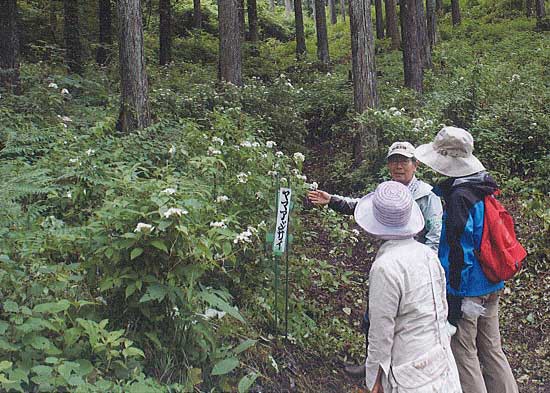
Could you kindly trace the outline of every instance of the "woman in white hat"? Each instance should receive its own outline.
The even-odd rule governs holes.
[[[372,392],[398,393],[458,393],[462,392],[446,326],[447,314],[447,304],[445,298],[445,275],[437,256],[430,248],[414,240],[414,236],[424,228],[424,221],[421,211],[406,186],[393,180],[379,184],[375,192],[363,197],[357,204],[354,215],[357,223],[370,235],[386,241],[378,252],[369,276],[369,316],[370,322],[368,355],[366,362],[366,385]]]

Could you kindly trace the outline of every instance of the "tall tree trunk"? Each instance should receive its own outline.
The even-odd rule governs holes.
[[[459,25],[461,22],[461,18],[459,0],[451,0],[452,20],[453,27],[454,26]]]
[[[526,15],[528,18],[532,17],[533,11],[533,0],[526,0]]]
[[[165,65],[171,62],[171,45],[172,41],[171,22],[171,7],[170,0],[159,0],[160,31],[159,38],[159,65]]]
[[[246,25],[245,18],[245,5],[244,0],[238,0],[238,14],[239,24],[241,36],[241,43],[244,41]]]
[[[350,0],[350,24],[352,56],[352,67],[354,99],[354,108],[357,113],[362,113],[369,108],[375,108],[378,104],[378,99],[376,83],[375,55],[374,50],[374,39],[372,31],[371,12],[371,5],[370,0]],[[354,160],[355,164],[359,164],[364,158],[365,153],[364,146],[371,151],[377,149],[377,139],[375,130],[368,130],[363,126],[359,126],[354,143]]]
[[[327,67],[330,61],[328,42],[327,26],[326,21],[326,15],[324,3],[324,0],[315,0],[315,17],[317,37],[317,55],[320,62],[326,67]]]
[[[313,19],[315,23],[314,22],[314,27],[316,33],[317,31],[317,25],[316,21],[317,21],[316,11],[316,7],[315,0],[311,0],[312,16]]]
[[[241,52],[242,36],[240,30],[240,24],[238,8],[240,3],[239,0],[218,0],[219,36],[219,80],[229,82],[238,86],[242,86],[242,56]]]
[[[342,17],[343,22],[347,21],[346,20],[346,7],[345,0],[340,0],[340,9]]]
[[[259,38],[258,35],[258,23],[257,4],[257,0],[247,0],[248,26],[249,24],[249,34],[248,38],[254,45],[257,44]]]
[[[2,11],[0,13],[0,87],[8,91],[19,95],[21,91],[19,72],[19,40],[17,8],[17,4],[16,0],[0,0],[0,7]]]
[[[109,56],[109,50],[112,43],[112,28],[111,5],[111,0],[99,0],[98,14],[99,24],[99,45],[96,54],[96,60],[97,64],[102,65],[108,64]]]
[[[336,24],[337,22],[336,4],[336,0],[328,0],[331,24]]]
[[[384,28],[383,11],[382,0],[374,0],[375,6],[376,31],[376,36],[379,40],[384,38]]]
[[[427,23],[427,19],[424,7],[424,3],[423,0],[415,1],[417,11],[416,12],[418,16],[418,24],[419,34],[421,38],[422,50],[422,55],[423,65],[424,69],[432,69],[432,64],[431,47],[428,32]]]
[[[148,97],[148,83],[144,52],[142,16],[140,6],[140,0],[118,0],[119,42],[120,71],[121,83],[121,107],[117,127],[121,131],[128,132],[147,127],[151,124],[151,118]]]
[[[427,29],[429,45],[432,50],[436,43],[437,37],[437,22],[435,8],[435,0],[426,0],[426,9]]]
[[[405,86],[415,90],[421,94],[423,91],[423,71],[424,67],[423,56],[423,41],[419,24],[421,20],[419,17],[417,3],[422,0],[401,0],[401,18],[403,42],[403,50],[404,78]]]
[[[199,0],[193,0],[193,5],[194,9],[193,14],[193,27],[196,29],[201,29],[202,27],[202,20],[201,1]]]
[[[443,0],[436,0],[436,13],[439,15],[443,15],[444,13],[443,4]]]
[[[546,14],[545,11],[545,0],[535,0],[536,12],[536,16],[539,21],[543,18],[544,18]]]
[[[395,0],[385,0],[386,20],[386,31],[388,36],[391,37],[391,47],[394,51],[399,48],[401,44],[397,13],[396,4]]]
[[[284,0],[285,8],[285,17],[288,19],[290,19],[293,9],[293,7],[292,0]]]
[[[69,71],[68,72],[81,74],[83,69],[82,60],[82,52],[80,39],[79,22],[79,9],[78,0],[64,0],[64,36],[66,51],[66,61]]]
[[[49,22],[50,32],[53,42],[57,44],[57,37],[56,33],[57,27],[57,13],[56,0],[50,0],[49,5]]]
[[[302,58],[306,53],[306,47],[304,27],[302,7],[302,0],[294,0],[295,27],[296,33],[296,55],[298,59]]]

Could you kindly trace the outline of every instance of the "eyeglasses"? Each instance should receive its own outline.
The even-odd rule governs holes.
[[[405,165],[413,161],[412,159],[404,156],[398,155],[393,155],[388,158],[388,164],[393,165],[395,165],[400,164]]]

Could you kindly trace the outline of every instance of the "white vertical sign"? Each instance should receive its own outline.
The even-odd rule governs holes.
[[[279,191],[277,211],[277,218],[273,246],[273,253],[279,255],[283,254],[286,250],[287,234],[288,230],[290,210],[291,190],[290,188],[280,188]]]

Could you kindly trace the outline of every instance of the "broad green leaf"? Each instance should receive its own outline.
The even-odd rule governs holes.
[[[13,363],[10,361],[3,360],[5,361],[0,361],[0,372],[3,371],[7,370],[7,369],[11,368],[11,367]]]
[[[133,260],[142,254],[144,250],[141,248],[135,248],[131,251],[130,255],[130,259]]]
[[[162,349],[163,347],[156,333],[154,332],[148,332],[144,334],[155,344],[155,345],[158,349]]]
[[[164,242],[161,240],[154,240],[149,243],[154,247],[167,253],[168,253],[168,249]]]
[[[10,343],[3,338],[0,337],[0,350],[3,351],[17,351],[18,349],[18,347]]]
[[[256,344],[257,340],[247,339],[241,343],[235,348],[233,349],[233,353],[238,354],[245,351],[250,348]]]
[[[238,359],[234,357],[232,357],[223,360],[219,362],[214,366],[211,374],[214,375],[224,375],[230,372],[240,365],[240,363]]]
[[[128,357],[140,357],[145,358],[145,356],[142,350],[138,348],[132,347],[128,348],[125,348],[122,352],[122,353],[125,358]]]
[[[238,388],[238,392],[241,393],[246,393],[258,377],[258,373],[252,373],[245,376],[239,381]]]
[[[4,321],[0,321],[0,335],[4,335],[7,330],[9,326],[9,324],[8,323]]]
[[[64,339],[65,343],[67,346],[71,346],[77,342],[80,337],[82,333],[81,329],[80,328],[72,327],[74,328],[67,329],[64,333]]]
[[[148,285],[146,293],[141,297],[140,302],[141,303],[147,302],[149,301],[156,300],[160,302],[166,296],[167,290],[165,287],[159,284],[153,284],[149,286]]]
[[[18,304],[11,300],[6,300],[3,304],[4,311],[6,312],[17,313],[19,310]]]
[[[65,299],[63,299],[57,302],[45,303],[38,305],[33,308],[33,311],[39,313],[57,313],[62,311],[66,311],[70,306],[70,302]]]
[[[210,292],[204,291],[201,294],[201,298],[208,303],[213,307],[222,311],[223,311],[244,323],[245,321],[241,315],[236,308],[230,305],[224,300]]]
[[[77,371],[78,374],[82,376],[86,376],[94,370],[94,368],[92,364],[89,360],[85,359],[80,359],[76,361],[80,366],[78,370]]]

